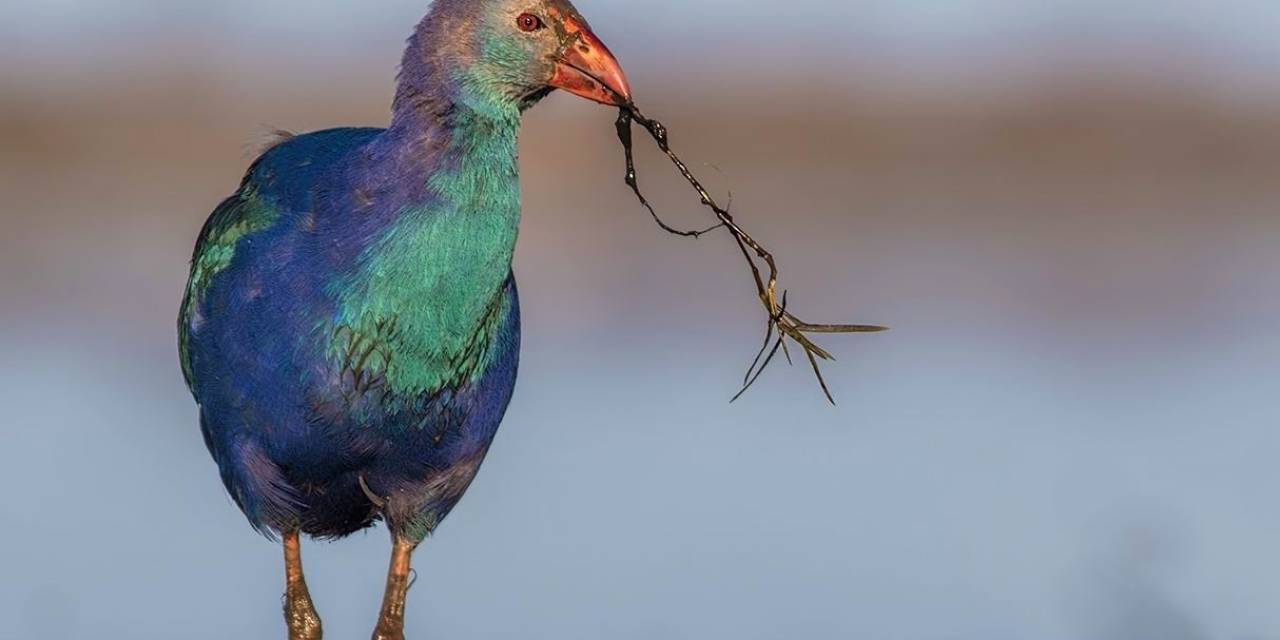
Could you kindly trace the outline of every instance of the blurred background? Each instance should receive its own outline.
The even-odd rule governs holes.
[[[670,126],[676,146],[718,193],[733,192],[737,216],[780,258],[793,309],[809,320],[888,323],[892,333],[826,339],[840,360],[825,369],[840,406],[828,407],[806,369],[775,365],[742,401],[727,404],[760,338],[762,319],[738,251],[726,237],[683,240],[660,233],[624,187],[612,111],[558,94],[529,114],[522,138],[524,219],[517,259],[526,323],[521,382],[493,451],[466,499],[418,556],[408,627],[412,636],[438,638],[855,638],[965,640],[1280,640],[1279,470],[1280,430],[1280,4],[1269,0],[796,0],[782,4],[707,0],[581,0],[580,7],[627,68],[641,106]],[[401,47],[426,2],[21,0],[0,6],[0,396],[0,469],[0,636],[44,639],[281,638],[279,549],[253,534],[222,490],[177,365],[174,323],[192,244],[205,215],[233,188],[270,130],[384,124]],[[378,607],[388,544],[380,528],[341,543],[306,545],[310,583],[331,638],[367,637]],[[706,216],[658,154],[642,143],[641,178],[669,221],[696,227]]]

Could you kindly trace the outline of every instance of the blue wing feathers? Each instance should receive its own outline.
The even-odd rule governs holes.
[[[514,278],[507,283],[510,313],[495,331],[501,352],[479,382],[406,399],[370,392],[353,398],[340,370],[326,353],[324,333],[336,310],[328,288],[334,276],[350,265],[361,245],[328,243],[322,232],[347,223],[359,195],[345,185],[342,172],[382,130],[345,127],[289,138],[267,150],[251,166],[237,192],[216,208],[201,231],[192,260],[192,271],[179,318],[180,357],[189,387],[200,406],[202,431],[230,494],[256,528],[266,534],[298,528],[319,536],[341,536],[373,523],[377,515],[359,484],[361,480],[381,495],[402,494],[412,497],[396,511],[396,525],[409,535],[423,536],[451,509],[482,460],[514,386],[519,344],[519,313]]]

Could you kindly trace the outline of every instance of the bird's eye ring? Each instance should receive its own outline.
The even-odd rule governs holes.
[[[543,28],[545,23],[537,16],[530,13],[522,13],[517,19],[517,24],[520,29],[525,32],[532,32]]]

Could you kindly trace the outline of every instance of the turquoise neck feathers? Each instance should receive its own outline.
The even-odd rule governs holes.
[[[487,342],[476,339],[506,316],[504,286],[510,272],[520,215],[517,146],[520,111],[514,103],[507,110],[491,109],[481,113],[465,107],[450,110],[446,121],[428,116],[435,126],[412,132],[392,128],[384,133],[392,143],[415,145],[419,148],[399,151],[420,156],[432,169],[425,174],[421,201],[407,203],[375,237],[360,257],[359,268],[335,289],[339,306],[330,352],[337,357],[361,357],[364,372],[382,375],[391,392],[411,394],[473,380],[488,363]]]
[[[505,284],[509,276],[520,216],[517,146],[521,112],[538,98],[513,94],[505,80],[523,53],[511,39],[494,37],[492,29],[472,20],[425,20],[411,39],[402,63],[391,126],[374,142],[369,156],[381,167],[368,173],[387,177],[391,183],[374,189],[395,195],[378,204],[390,218],[370,232],[356,269],[330,289],[338,304],[329,352],[337,358],[357,358],[366,372],[381,376],[392,393],[415,394],[477,379],[484,371],[492,354],[487,334],[507,317]]]

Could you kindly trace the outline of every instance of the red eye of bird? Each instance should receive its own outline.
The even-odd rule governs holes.
[[[541,19],[535,15],[528,13],[523,13],[517,19],[517,24],[522,31],[528,32],[532,32],[542,28],[544,25]]]

